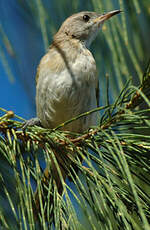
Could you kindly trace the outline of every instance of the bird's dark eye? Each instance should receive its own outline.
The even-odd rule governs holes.
[[[89,21],[90,17],[89,15],[84,15],[83,18],[84,21],[87,22]]]

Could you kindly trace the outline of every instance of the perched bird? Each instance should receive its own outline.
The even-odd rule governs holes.
[[[93,55],[89,50],[90,45],[95,38],[104,21],[121,12],[120,10],[115,10],[104,14],[100,14],[95,12],[90,12],[86,11],[75,14],[66,19],[54,37],[53,41],[46,55],[42,58],[38,67],[36,79],[36,100],[37,118],[33,118],[26,122],[25,126],[37,124],[41,123],[42,126],[46,128],[54,128],[60,124],[82,113],[92,110],[98,106],[99,95],[98,92],[99,90],[97,74],[96,65]],[[66,130],[79,133],[86,131],[91,126],[95,126],[97,123],[97,113],[93,113],[74,121],[63,127],[63,130]]]
[[[43,127],[52,129],[64,122],[85,112],[87,112],[97,107],[99,98],[99,90],[96,65],[93,55],[89,50],[90,45],[95,38],[104,21],[121,12],[119,10],[115,10],[104,14],[99,14],[95,12],[90,12],[86,11],[75,14],[67,18],[55,35],[52,43],[46,55],[42,58],[38,67],[36,79],[36,99],[37,117],[30,120],[25,123],[24,127],[40,123]],[[62,129],[73,132],[80,133],[84,132],[91,126],[97,125],[97,114],[96,112],[86,116],[82,117],[62,127]],[[43,181],[49,182],[49,176],[52,176],[56,183],[59,194],[62,194],[63,188],[61,180],[60,181],[58,170],[52,158],[51,172],[48,167],[45,169],[44,174]],[[37,189],[35,196],[35,216],[37,216],[40,209],[39,194]],[[64,162],[58,162],[64,181],[68,173],[65,171]],[[44,194],[46,198],[47,196],[44,191],[42,199],[44,204]],[[52,204],[53,198],[51,194],[50,199]],[[56,154],[55,153],[57,159],[57,152]]]

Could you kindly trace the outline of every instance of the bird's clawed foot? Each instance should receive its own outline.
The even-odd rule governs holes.
[[[33,125],[42,126],[41,123],[40,119],[37,117],[33,118],[31,118],[31,119],[24,122],[22,128],[24,130],[28,127],[35,126]]]

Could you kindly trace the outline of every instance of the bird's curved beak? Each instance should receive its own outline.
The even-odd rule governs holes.
[[[115,15],[123,11],[119,10],[113,10],[115,11],[111,11],[107,13],[101,15],[94,19],[94,22],[99,24],[98,25],[100,25],[100,23],[101,23]]]

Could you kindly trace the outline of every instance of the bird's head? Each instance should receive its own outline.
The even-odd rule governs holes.
[[[57,34],[57,36],[64,36],[64,37],[68,36],[68,37],[77,39],[84,43],[86,47],[89,47],[92,42],[95,38],[99,30],[99,29],[103,23],[105,21],[115,15],[121,12],[120,10],[116,10],[103,14],[99,14],[95,12],[84,11],[73,15],[66,19],[60,28]]]

